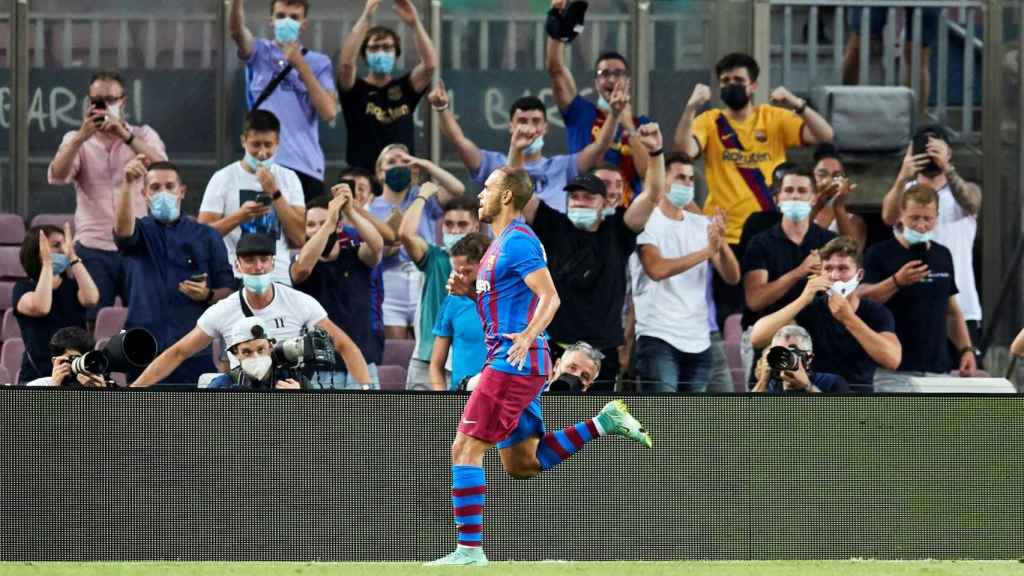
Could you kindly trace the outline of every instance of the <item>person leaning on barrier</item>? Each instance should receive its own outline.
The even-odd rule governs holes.
[[[224,374],[220,374],[209,383],[208,388],[214,389],[233,388],[256,389],[299,389],[308,387],[308,382],[303,374],[285,367],[275,366],[272,352],[275,342],[269,335],[269,330],[262,318],[248,317],[237,322],[226,336],[225,343],[228,351],[239,360],[239,365]]]
[[[101,388],[106,386],[106,382],[103,376],[86,372],[72,373],[72,364],[74,360],[93,350],[95,345],[93,338],[85,329],[75,326],[60,329],[54,333],[49,342],[52,368],[50,376],[43,377],[27,382],[26,387],[40,387],[77,386],[93,388]]]
[[[804,328],[796,325],[787,325],[778,330],[771,339],[770,346],[766,347],[761,356],[755,369],[757,381],[751,392],[785,393],[848,393],[849,387],[843,376],[835,374],[811,371],[814,358],[812,337]]]
[[[73,184],[76,192],[75,217],[76,251],[95,282],[100,294],[98,306],[88,311],[88,319],[93,321],[99,308],[112,306],[118,293],[124,296],[122,261],[111,233],[119,186],[123,179],[125,166],[139,155],[144,155],[149,162],[167,161],[164,144],[155,130],[147,126],[134,126],[127,123],[125,82],[118,72],[107,70],[94,73],[88,87],[88,104],[81,127],[66,134],[48,170],[47,180],[52,185]],[[147,215],[144,197],[134,196],[130,207],[137,218]]]
[[[274,283],[271,278],[276,248],[274,240],[261,234],[250,234],[240,239],[236,252],[237,257],[236,266],[242,274],[244,287],[207,309],[199,319],[195,328],[154,360],[131,386],[144,387],[161,382],[184,361],[210,345],[214,338],[225,337],[236,323],[247,317],[262,318],[270,329],[269,334],[279,341],[299,337],[318,328],[323,329],[331,339],[335,349],[345,362],[346,369],[365,390],[370,388],[370,379],[365,360],[359,349],[349,337],[329,319],[323,306],[310,296],[290,287]],[[232,367],[239,364],[238,359],[229,355]]]
[[[877,366],[894,371],[899,366],[902,355],[902,346],[896,335],[894,317],[885,306],[859,297],[856,290],[863,276],[859,246],[848,237],[839,237],[832,240],[821,249],[822,273],[810,278],[800,296],[778,311],[760,318],[754,325],[751,332],[751,343],[755,349],[764,347],[778,330],[794,321],[804,328],[818,344],[816,356],[817,366],[825,371],[838,374],[851,383],[871,387]]]
[[[380,153],[388,144],[403,143],[413,154],[415,141],[414,112],[428,89],[438,64],[437,52],[412,0],[394,0],[393,10],[405,26],[413,31],[419,61],[411,71],[397,78],[392,76],[398,57],[402,54],[401,37],[393,29],[382,26],[371,26],[371,22],[381,0],[366,0],[363,12],[343,41],[338,67],[338,85],[347,134],[346,160],[348,164],[369,170],[373,168]],[[361,55],[370,70],[365,78],[358,78],[358,60]]]

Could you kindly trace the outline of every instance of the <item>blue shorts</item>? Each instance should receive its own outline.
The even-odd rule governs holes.
[[[938,26],[942,8],[922,8],[922,21],[921,40],[922,46],[927,47],[933,46],[938,37]],[[887,22],[888,8],[870,8],[869,25],[870,34],[872,37],[881,36]],[[845,9],[847,26],[854,32],[859,33],[860,29],[863,8],[859,7]],[[913,34],[913,8],[904,8],[905,14],[904,36],[907,41],[911,41]]]
[[[540,400],[540,396],[543,391],[543,388],[521,414],[516,427],[505,439],[497,443],[497,449],[503,449],[512,446],[533,437],[542,437],[545,433],[545,429],[542,410]]]

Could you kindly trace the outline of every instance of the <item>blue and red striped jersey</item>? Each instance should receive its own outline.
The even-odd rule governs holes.
[[[508,362],[507,353],[513,342],[504,335],[524,332],[533,316],[539,299],[527,285],[524,279],[531,273],[546,267],[546,256],[540,241],[531,228],[518,218],[511,223],[491,245],[485,254],[478,268],[476,284],[478,313],[484,325],[485,340],[488,350],[487,364],[494,370],[512,374],[528,376],[549,374],[550,366],[550,353],[545,333],[535,341],[521,370]]]

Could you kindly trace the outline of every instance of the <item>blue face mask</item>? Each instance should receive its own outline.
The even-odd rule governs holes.
[[[445,251],[450,251],[455,244],[463,238],[466,234],[453,234],[445,232],[443,235],[443,243]]]
[[[605,112],[610,112],[612,109],[609,102],[603,96],[599,96],[597,103],[597,108]]]
[[[680,183],[673,183],[670,188],[668,195],[670,202],[676,207],[681,208],[692,202],[694,195],[694,187],[685,185]]]
[[[250,154],[251,153],[246,152],[244,159],[245,164],[249,166],[254,171],[261,167],[269,169],[274,163],[274,157],[272,156],[265,160],[260,160]]]
[[[151,197],[149,201],[151,215],[158,221],[165,223],[169,223],[177,220],[180,214],[180,209],[177,196],[168,192],[159,192]]]
[[[412,178],[412,170],[407,166],[397,166],[388,169],[385,173],[385,183],[393,192],[400,192],[404,191],[410,186]]]
[[[299,38],[301,27],[301,23],[290,18],[280,18],[274,20],[274,26],[275,38],[278,43],[284,44],[296,42]]]
[[[779,208],[784,217],[795,222],[800,222],[807,219],[811,212],[812,207],[810,202],[806,201],[788,200],[780,203]]]
[[[540,154],[543,148],[544,144],[544,137],[540,136],[522,152],[526,155],[533,155]]]
[[[51,255],[52,261],[52,268],[54,276],[57,276],[63,273],[68,267],[70,262],[68,257],[64,254],[60,253],[55,253]]]
[[[567,212],[567,216],[574,226],[579,229],[589,231],[597,223],[600,211],[592,208],[569,208]]]
[[[366,56],[368,66],[371,72],[380,75],[390,75],[394,68],[396,60],[396,53],[385,51],[378,51],[376,52],[368,52]]]
[[[606,218],[613,216],[616,212],[616,208],[612,207],[606,207],[602,212],[603,216]]]
[[[267,273],[261,275],[243,274],[243,283],[244,287],[257,294],[262,295],[269,289],[272,283],[271,273]]]
[[[924,233],[918,232],[911,228],[904,227],[903,235],[909,244],[914,245],[930,242],[933,238],[933,232],[929,231]]]

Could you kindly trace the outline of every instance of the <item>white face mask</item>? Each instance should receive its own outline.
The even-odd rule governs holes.
[[[112,120],[119,121],[122,119],[122,113],[120,105],[116,104],[112,104],[107,106],[107,114]]]
[[[851,280],[845,282],[841,281],[834,282],[828,293],[835,293],[845,297],[849,296],[856,290],[860,283],[859,275],[855,275]]]
[[[242,370],[250,377],[256,380],[263,380],[271,369],[272,365],[272,358],[269,356],[259,356],[257,357],[243,359],[240,363]]]

